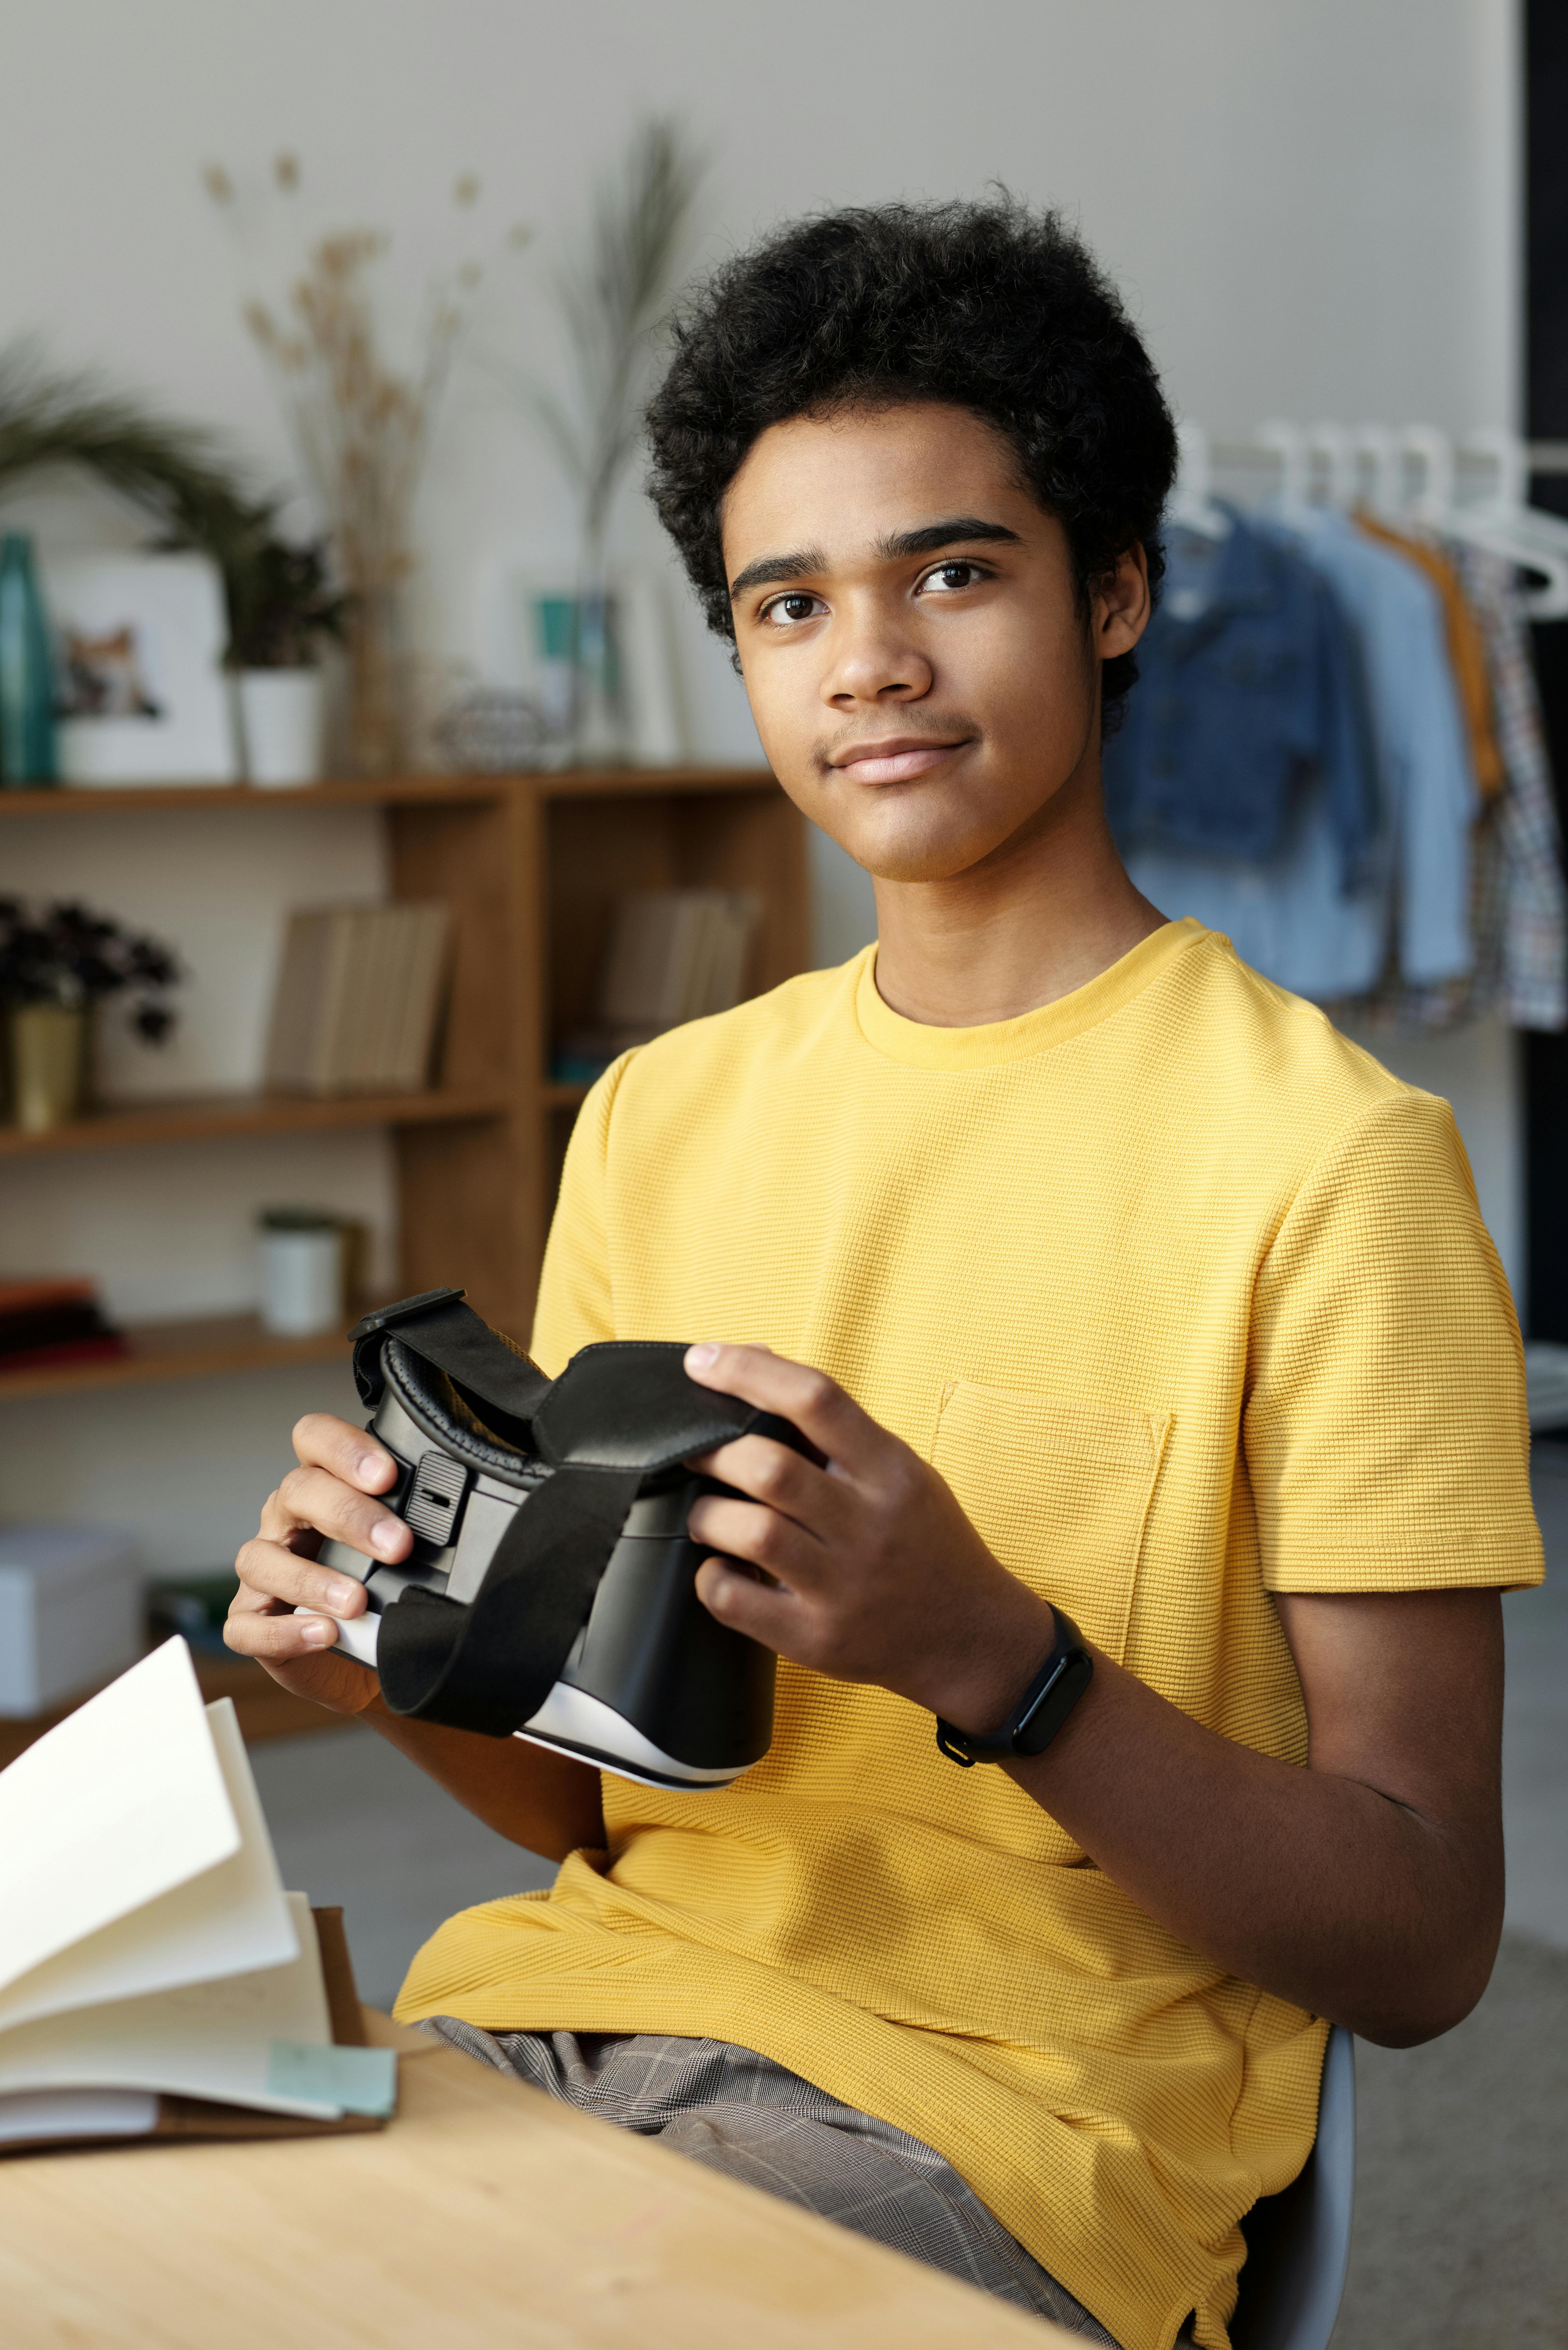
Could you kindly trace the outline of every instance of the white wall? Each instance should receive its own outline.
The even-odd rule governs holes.
[[[1122,0],[1112,9],[1072,0],[857,0],[737,8],[732,0],[578,0],[573,8],[480,0],[8,0],[0,90],[0,335],[36,328],[58,360],[92,361],[228,431],[266,479],[287,479],[291,452],[237,312],[240,258],[197,182],[207,159],[254,182],[281,146],[303,159],[299,241],[314,224],[389,226],[389,312],[408,308],[431,265],[477,253],[488,269],[421,505],[421,631],[430,656],[472,660],[483,639],[479,583],[509,553],[548,566],[570,554],[570,503],[483,355],[548,363],[548,260],[639,108],[677,107],[711,148],[703,255],[714,258],[784,215],[831,203],[979,192],[992,181],[1068,207],[1128,294],[1181,410],[1228,433],[1267,415],[1427,418],[1455,430],[1515,417],[1513,6],[1500,0]],[[187,1031],[171,1070],[113,1058],[116,1085],[235,1083],[253,1074],[275,916],[286,902],[376,887],[372,827],[278,813],[261,832],[224,817],[167,847],[151,827],[6,828],[5,886],[80,890],[178,937],[195,972]],[[251,1282],[247,1219],[259,1199],[307,1195],[388,1222],[386,1152],[376,1138],[337,1136],[261,1153],[238,1144],[50,1170],[0,1190],[0,1263],[90,1264],[125,1311],[238,1303]],[[286,1422],[325,1383],[273,1374],[191,1394],[178,1388],[7,1410],[0,1442],[0,1514],[131,1513],[154,1529],[160,1559],[194,1565],[233,1548],[275,1471]],[[1485,1206],[1517,1282],[1521,1260],[1517,1096],[1510,1039],[1488,1030],[1419,1050],[1420,1080],[1451,1093],[1480,1176]],[[684,604],[680,640],[699,753],[743,759],[756,751],[739,682]],[[819,953],[836,960],[867,935],[869,891],[826,843],[819,860]],[[48,498],[26,509],[50,541],[129,535],[99,500]],[[657,530],[631,496],[618,519],[624,551],[661,565]],[[171,1475],[168,1430],[176,1409],[189,1413],[190,1463]],[[520,216],[538,232],[528,255],[500,259],[503,231]],[[452,210],[452,181],[472,169],[484,184],[473,213]]]

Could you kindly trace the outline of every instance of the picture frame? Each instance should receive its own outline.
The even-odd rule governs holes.
[[[477,581],[476,612],[482,671],[500,686],[524,693],[538,712],[544,738],[538,764],[546,768],[569,762],[573,753],[566,731],[571,698],[571,675],[566,653],[576,593],[568,566],[549,571],[525,556],[506,552],[493,561]],[[691,729],[665,582],[646,568],[614,566],[607,583],[615,608],[616,652],[628,759],[635,766],[680,765],[691,757]]]
[[[241,773],[229,681],[223,667],[228,632],[222,577],[215,565],[202,553],[183,552],[42,556],[42,585],[57,645],[57,747],[60,783],[84,786],[234,784]]]

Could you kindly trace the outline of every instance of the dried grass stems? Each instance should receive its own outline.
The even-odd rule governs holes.
[[[480,279],[472,261],[438,279],[427,296],[414,339],[412,367],[400,373],[385,358],[370,276],[391,243],[384,230],[357,229],[321,236],[278,308],[254,296],[244,306],[244,319],[265,359],[331,537],[347,602],[344,625],[350,667],[349,754],[360,772],[386,775],[407,764],[411,719],[400,626],[400,591],[414,565],[412,510],[463,317],[463,297]],[[204,172],[208,192],[221,208],[237,214],[234,184],[219,166]],[[285,153],[273,164],[274,185],[286,197],[298,190],[301,177],[297,158]],[[470,207],[480,194],[477,177],[466,172],[453,185],[454,203]]]
[[[454,303],[433,296],[418,344],[418,371],[410,380],[393,372],[382,356],[366,272],[386,249],[387,238],[377,231],[358,231],[323,237],[313,250],[307,268],[290,290],[286,325],[257,299],[245,305],[245,318],[278,387],[308,477],[326,515],[348,600],[345,619],[351,675],[350,757],[362,771],[386,775],[407,763],[409,721],[398,613],[399,592],[413,567],[411,531],[413,504],[460,321]]]

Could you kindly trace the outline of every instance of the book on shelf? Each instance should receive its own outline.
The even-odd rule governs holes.
[[[376,2126],[393,2108],[396,2063],[390,2050],[366,2048],[338,1916],[284,1889],[231,1699],[204,1705],[185,1641],[167,1641],[31,1745],[0,1774],[0,2154],[73,2141],[303,2135]]]
[[[622,1051],[687,1022],[732,1009],[746,994],[751,956],[763,916],[760,892],[692,889],[628,893],[617,901],[599,982],[595,1026],[562,1039],[553,1057],[552,1074],[562,1082],[590,1082]]]
[[[448,966],[449,915],[443,903],[415,903],[296,910],[289,918],[272,1005],[265,1063],[265,1082],[270,1090],[322,1096],[420,1091],[428,1081]]]
[[[117,1357],[126,1353],[127,1340],[104,1315],[96,1283],[88,1277],[0,1277],[0,1375]]]

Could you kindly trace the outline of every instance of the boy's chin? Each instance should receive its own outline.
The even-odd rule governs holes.
[[[873,805],[854,811],[856,820],[845,823],[843,807],[828,811],[839,820],[827,827],[848,855],[876,879],[903,885],[950,882],[981,866],[1015,834],[1020,820],[1017,810],[981,806],[959,794],[906,788],[896,796],[888,792]]]
[[[840,838],[840,846],[875,879],[905,886],[952,881],[982,865],[1007,838],[1006,832],[978,831],[969,824],[901,824],[865,827],[855,838]]]

